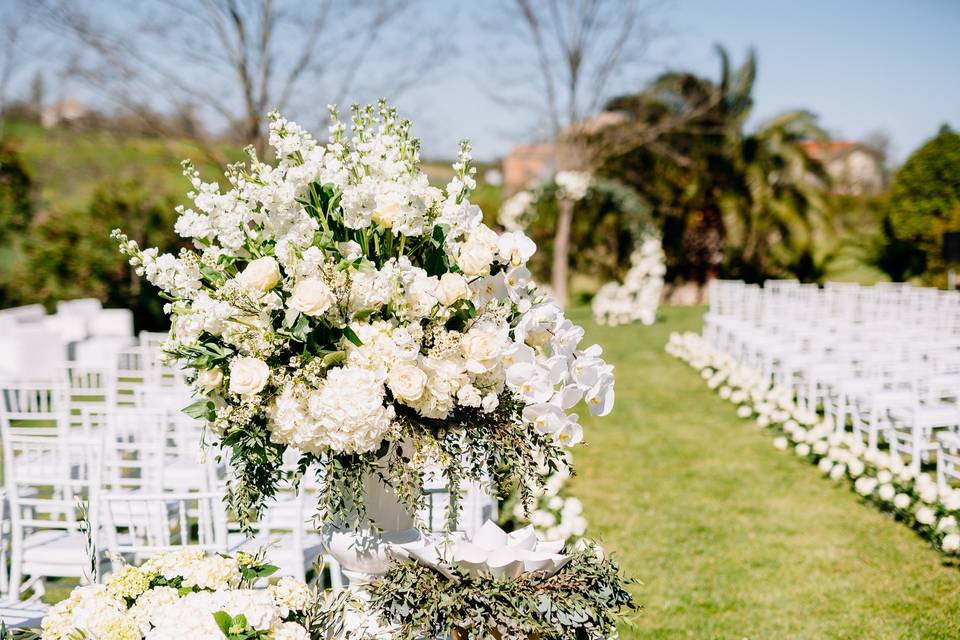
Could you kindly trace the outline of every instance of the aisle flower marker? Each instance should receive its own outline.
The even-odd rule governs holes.
[[[837,482],[846,481],[860,497],[910,527],[945,555],[954,555],[960,552],[960,489],[948,487],[940,488],[928,473],[917,473],[893,452],[870,451],[855,433],[838,431],[818,415],[797,406],[789,389],[772,385],[756,371],[739,363],[730,356],[716,349],[700,335],[688,332],[671,334],[665,351],[696,368],[709,387],[715,390],[721,398],[737,405],[737,415],[744,420],[753,420],[757,427],[774,432],[773,447],[783,451],[791,451],[799,458],[816,465],[825,476]]]

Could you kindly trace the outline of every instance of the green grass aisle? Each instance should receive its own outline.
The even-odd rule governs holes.
[[[586,343],[601,342],[608,360],[616,365],[617,399],[613,414],[605,419],[584,419],[587,445],[574,451],[577,472],[570,491],[584,501],[590,534],[618,556],[625,572],[644,581],[635,591],[644,606],[635,629],[622,629],[621,638],[844,638],[883,639],[960,637],[960,568],[944,566],[941,557],[912,532],[859,502],[853,491],[824,479],[816,468],[772,447],[770,436],[735,416],[735,408],[708,389],[695,371],[662,351],[671,330],[699,330],[703,308],[662,308],[663,320],[651,327],[598,327],[589,321],[586,308],[570,314],[589,328]]]

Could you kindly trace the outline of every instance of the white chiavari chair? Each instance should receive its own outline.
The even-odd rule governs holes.
[[[57,438],[11,434],[5,430],[3,436],[5,485],[10,507],[11,546],[10,593],[16,597],[23,589],[25,576],[42,591],[44,577],[72,577],[87,581],[96,580],[100,562],[96,553],[99,524],[98,510],[99,464],[97,447],[93,444]]]
[[[155,554],[189,548],[206,552],[223,553],[228,552],[227,529],[227,517],[222,493],[217,492],[191,493],[103,493],[100,498],[105,543],[109,557],[116,567],[118,563],[138,563]]]

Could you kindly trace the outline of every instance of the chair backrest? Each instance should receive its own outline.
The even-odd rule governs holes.
[[[16,533],[28,529],[65,529],[71,531],[80,531],[80,510],[84,508],[92,531],[97,531],[99,473],[100,461],[94,443],[59,438],[5,434],[3,438],[5,487],[11,510],[11,523]]]
[[[103,488],[108,491],[134,491],[148,493],[158,493],[164,490],[164,474],[169,424],[169,415],[166,411],[123,408],[111,408],[104,411],[100,418],[102,429],[103,470],[101,480]]]
[[[149,494],[105,493],[101,495],[100,504],[107,548],[112,558],[124,557],[128,560],[137,560],[156,553],[185,548],[224,553],[227,549],[227,518],[222,494],[218,492],[199,493],[171,493]]]
[[[62,378],[67,388],[70,402],[72,409],[81,406],[101,406],[112,407],[116,405],[116,385],[117,371],[115,366],[104,366],[71,362],[63,367]]]
[[[65,385],[58,383],[21,383],[6,385],[0,388],[0,428],[11,434],[58,436],[64,435],[69,427],[69,394]]]

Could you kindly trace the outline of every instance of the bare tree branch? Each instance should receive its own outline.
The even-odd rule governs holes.
[[[307,4],[293,0],[171,0],[119,0],[108,15],[71,0],[32,0],[44,13],[48,25],[76,44],[76,54],[71,66],[76,76],[92,84],[106,100],[132,111],[149,102],[155,112],[188,114],[196,110],[200,120],[262,150],[265,143],[265,119],[270,108],[307,109],[306,118],[324,113],[326,102],[339,101],[362,90],[357,81],[361,76],[382,94],[410,85],[411,76],[422,78],[443,61],[441,55],[422,61],[415,57],[423,48],[408,46],[411,41],[444,41],[429,33],[433,25],[428,19],[407,20],[426,0],[318,0]],[[406,56],[387,55],[391,45],[403,42]],[[209,134],[202,139],[204,145],[216,144]]]

